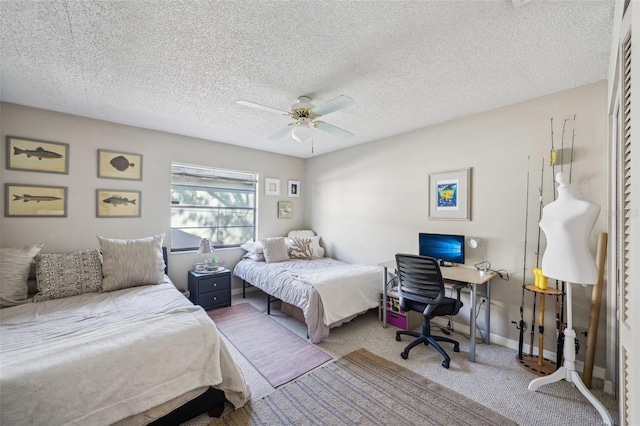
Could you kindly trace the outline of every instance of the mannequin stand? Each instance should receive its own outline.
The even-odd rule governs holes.
[[[563,365],[558,368],[555,372],[548,376],[537,378],[531,381],[528,387],[529,391],[536,391],[538,387],[547,384],[556,382],[564,379],[569,382],[574,384],[596,409],[602,417],[605,424],[609,426],[613,425],[613,420],[604,406],[594,396],[584,384],[575,369],[575,348],[573,347],[576,335],[572,327],[572,300],[571,283],[567,283],[567,327],[564,331],[564,353],[565,359]]]

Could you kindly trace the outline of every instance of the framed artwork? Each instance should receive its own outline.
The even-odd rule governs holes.
[[[279,179],[269,178],[265,178],[265,195],[274,196],[279,196],[280,194],[280,181]]]
[[[6,168],[13,170],[21,170],[39,172],[69,174],[69,144],[31,139],[12,136],[7,136],[6,141]]]
[[[281,219],[291,219],[293,215],[293,205],[291,201],[282,201],[278,202],[278,218]]]
[[[300,182],[298,181],[290,181],[292,180],[288,181],[288,196],[291,197],[299,197],[300,189]]]
[[[104,178],[134,180],[142,180],[142,154],[136,154],[98,149],[98,178]]]
[[[29,185],[5,183],[5,217],[67,217],[67,187],[36,185]]]
[[[101,218],[132,217],[141,217],[141,191],[102,189],[96,189],[96,217]]]
[[[438,172],[429,174],[428,182],[429,194],[429,201],[428,218],[434,220],[471,220],[470,198],[471,176],[471,167],[466,169]]]

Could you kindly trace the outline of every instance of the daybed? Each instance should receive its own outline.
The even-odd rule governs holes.
[[[0,424],[13,425],[75,424],[80,425],[143,425],[158,419],[166,424],[178,421],[175,413],[197,401],[206,407],[190,415],[196,415],[208,410],[204,396],[218,398],[220,393],[237,408],[244,405],[250,396],[245,380],[219,335],[214,324],[201,307],[192,305],[174,286],[164,272],[161,236],[138,240],[100,240],[103,259],[98,250],[88,250],[67,255],[36,255],[42,246],[0,250],[0,270],[3,280],[0,297]],[[35,256],[38,293],[30,300],[26,295],[26,278],[31,260]],[[24,300],[16,300],[16,282],[22,276],[25,283]]]
[[[351,320],[357,316],[379,305],[382,276],[382,268],[369,265],[350,264],[323,256],[324,252],[319,245],[319,237],[314,235],[312,231],[292,231],[287,238],[281,237],[264,239],[259,242],[242,245],[248,254],[234,267],[234,275],[243,280],[243,292],[247,283],[267,293],[269,304],[272,296],[282,301],[282,311],[304,321],[307,325],[310,342],[317,343],[329,336],[329,330]]]

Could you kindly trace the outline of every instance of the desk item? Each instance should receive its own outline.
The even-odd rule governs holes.
[[[413,330],[421,325],[423,317],[420,313],[413,311],[405,311],[399,307],[399,297],[396,286],[387,292],[386,305],[382,305],[382,293],[380,296],[379,320],[382,321],[382,317],[385,316],[387,324],[400,330]]]
[[[498,274],[489,270],[488,274],[481,275],[477,268],[460,265],[458,266],[441,268],[442,276],[446,284],[448,283],[463,284],[471,286],[469,346],[469,362],[475,362],[476,330],[476,313],[477,287],[484,284],[486,286],[484,296],[486,300],[485,319],[485,326],[483,332],[483,340],[485,344],[490,344],[490,307],[491,303],[490,292],[490,280]],[[396,270],[397,266],[395,261],[386,261],[378,264],[384,268],[382,288],[383,298],[383,306],[387,301],[387,283],[389,279],[388,269]],[[383,316],[383,328],[387,327],[386,317]]]
[[[457,289],[457,299],[450,298],[445,296],[445,285],[437,259],[428,257],[404,254],[396,254],[396,258],[398,277],[398,293],[400,297],[400,310],[421,312],[423,316],[422,329],[420,333],[409,330],[396,332],[396,340],[401,342],[401,335],[408,335],[416,338],[401,353],[402,359],[407,359],[409,351],[416,346],[424,343],[433,346],[444,358],[442,366],[448,369],[450,365],[450,357],[438,342],[446,342],[454,345],[453,352],[459,352],[459,342],[446,337],[431,335],[431,330],[430,320],[437,316],[448,316],[457,314],[463,305],[460,299],[460,288]]]

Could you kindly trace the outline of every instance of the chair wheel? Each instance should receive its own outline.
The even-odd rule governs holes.
[[[459,345],[455,345],[453,350],[455,351],[453,352],[460,352]]]
[[[445,360],[440,364],[444,367],[444,368],[449,369],[449,363],[450,365],[449,361]]]
[[[400,335],[396,335],[396,341],[401,341],[401,339]]]
[[[401,355],[402,358],[406,360],[408,357],[408,353],[404,352],[402,352]]]

